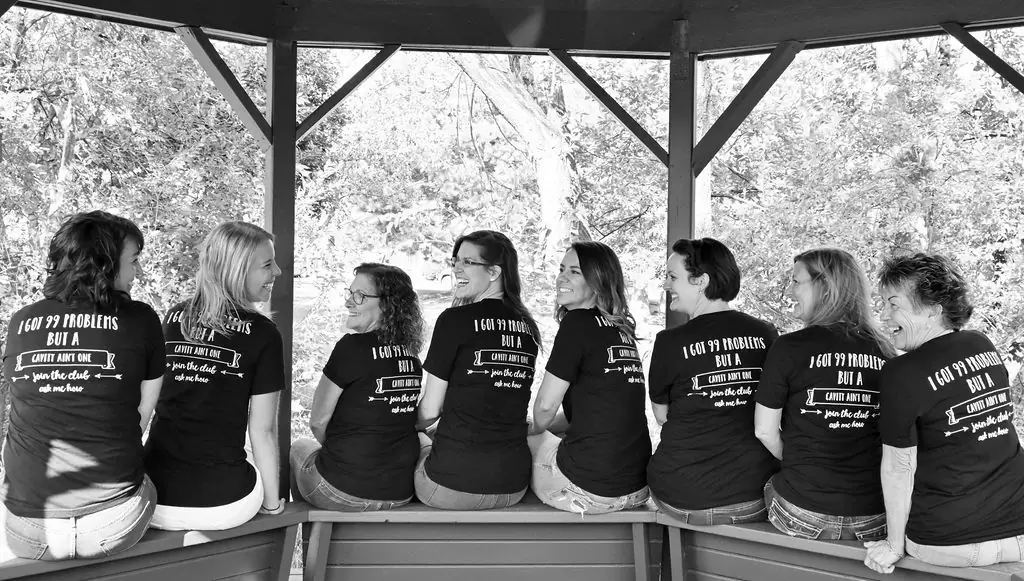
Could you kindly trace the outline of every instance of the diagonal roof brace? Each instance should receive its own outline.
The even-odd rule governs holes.
[[[297,126],[296,133],[296,141],[300,140],[311,131],[340,103],[364,81],[368,78],[400,49],[402,45],[387,45],[359,70],[322,104]]]
[[[207,35],[200,28],[192,26],[182,26],[174,29],[202,68],[212,80],[217,88],[224,96],[245,127],[256,139],[262,151],[266,151],[271,145],[272,130],[270,125],[213,46]]]
[[[948,22],[940,25],[945,31],[956,39],[1004,79],[1018,90],[1024,94],[1024,76],[1007,63],[971,34],[964,29],[960,24]]]
[[[0,0],[0,18],[12,7],[16,0]]]
[[[663,164],[668,165],[668,153],[653,136],[648,133],[632,116],[619,105],[617,101],[572,58],[564,49],[553,49],[548,52],[565,68],[567,72],[579,81],[589,93],[603,105],[657,157]]]

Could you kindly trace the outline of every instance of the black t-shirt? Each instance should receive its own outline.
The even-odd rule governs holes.
[[[650,397],[655,404],[669,405],[668,420],[663,426],[660,443],[648,467],[649,484],[655,496],[673,506],[689,510],[697,510],[751,501],[762,497],[764,484],[778,469],[778,463],[753,433],[754,397],[768,350],[779,335],[770,324],[740,312],[730,310],[702,315],[681,326],[660,332],[655,340],[650,369]]]
[[[146,446],[145,468],[157,488],[158,502],[165,506],[199,507],[219,506],[240,500],[252,491],[256,476],[255,469],[247,462],[244,448],[248,419],[250,396],[280,391],[284,385],[282,336],[273,322],[256,312],[240,313],[241,318],[230,321],[231,336],[225,336],[207,329],[202,344],[183,337],[180,324],[184,303],[170,309],[163,322],[166,341],[167,369],[150,436]]]
[[[569,480],[586,491],[600,496],[617,497],[638,491],[646,485],[646,465],[651,453],[651,443],[647,425],[644,376],[635,340],[622,332],[595,308],[570,310],[562,318],[546,368],[547,372],[570,383],[571,387],[565,394],[572,415],[569,429],[557,452],[557,465]]]
[[[883,444],[900,448],[917,446],[917,464],[911,508],[906,533],[911,540],[921,544],[943,546],[976,543],[1024,534],[1024,456],[1013,423],[1014,408],[1009,386],[1008,372],[994,346],[984,335],[971,331],[961,331],[937,337],[911,352],[893,359],[884,366],[881,381],[881,411],[880,426]]]
[[[438,318],[423,368],[448,384],[432,451],[426,462],[426,472],[434,482],[455,490],[478,494],[500,494],[517,492],[527,487],[530,479],[531,456],[527,441],[526,417],[535,368],[538,346],[525,321],[499,299],[486,299],[475,303],[447,309]]]
[[[416,432],[416,409],[422,378],[422,369],[418,357],[405,346],[382,344],[377,333],[348,334],[339,340],[323,370],[323,374],[343,390],[327,427],[324,445],[316,460],[317,469],[334,486],[344,492],[362,498],[394,501],[407,499],[413,495],[413,474],[419,453],[419,444]]]
[[[2,369],[11,386],[10,424],[4,454],[6,489],[5,504],[12,514],[30,518],[65,518],[85,516],[112,506],[137,489],[143,478],[140,420],[141,381],[159,378],[165,369],[159,316],[146,304],[130,300],[115,312],[98,313],[93,305],[70,306],[55,300],[42,300],[19,310],[11,319]]]
[[[776,489],[785,499],[805,509],[835,516],[860,516],[884,513],[880,479],[881,444],[878,429],[878,380],[885,358],[875,341],[865,336],[849,334],[835,327],[812,326],[779,338],[769,350],[756,395],[756,402],[768,408],[783,409],[782,426],[783,456],[780,472],[773,481]]]

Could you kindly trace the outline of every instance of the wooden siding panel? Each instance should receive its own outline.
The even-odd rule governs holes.
[[[332,543],[327,558],[328,565],[486,565],[520,565],[524,563],[542,565],[633,564],[633,547],[630,541],[580,541],[567,539],[562,541],[508,540],[454,541],[392,540],[370,541],[342,541]],[[566,531],[567,538],[571,531]]]
[[[397,567],[378,566],[374,567],[328,567],[325,579],[329,581],[408,581],[412,579],[419,581],[581,581],[633,581],[634,577],[633,565],[612,566],[532,566],[484,567],[480,566],[444,567],[411,566]]]
[[[782,562],[700,547],[690,547],[684,552],[688,571],[700,571],[744,581],[841,581],[862,580],[872,573],[867,567],[862,567],[862,574],[856,576],[840,574],[825,570],[794,565]]]
[[[261,545],[215,554],[185,559],[179,554],[176,562],[148,566],[144,569],[118,574],[92,578],[96,581],[127,581],[135,579],[178,581],[216,581],[234,576],[251,574],[272,567],[273,547]],[[178,552],[173,552],[168,556],[174,556]]]
[[[453,523],[335,523],[331,535],[332,541],[397,539],[414,540],[498,540],[502,539],[515,540],[519,539],[560,541],[568,539],[579,540],[631,540],[631,524],[591,524],[583,523],[561,524],[503,524]]]

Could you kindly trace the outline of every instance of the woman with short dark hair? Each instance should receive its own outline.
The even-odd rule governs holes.
[[[1008,372],[992,342],[979,332],[961,330],[973,313],[964,279],[952,262],[941,256],[920,253],[886,260],[879,277],[884,304],[882,315],[897,348],[906,352],[886,363],[881,376],[881,478],[888,524],[888,538],[869,544],[865,563],[876,572],[890,573],[904,552],[924,561],[941,566],[965,567],[1024,560],[1024,455],[1014,425]]]
[[[878,382],[882,366],[895,352],[873,318],[868,280],[852,255],[839,249],[824,248],[805,251],[794,258],[790,295],[794,302],[794,314],[806,325],[803,329],[781,336],[769,350],[756,394],[755,435],[781,463],[781,469],[764,487],[769,521],[779,530],[793,536],[815,539],[874,540],[885,537],[885,517],[878,471],[881,453],[878,428]]]
[[[656,504],[662,511],[688,524],[703,525],[730,524],[766,520],[763,487],[779,464],[751,432],[755,392],[767,352],[779,335],[771,324],[733,309],[730,304],[740,290],[740,271],[731,250],[713,238],[677,241],[668,260],[666,289],[672,297],[668,307],[689,317],[684,325],[658,333],[651,358],[649,386],[655,418],[663,425],[660,443],[648,467],[648,481]]]
[[[527,443],[527,411],[539,344],[539,328],[522,301],[517,253],[511,241],[502,233],[483,229],[457,238],[450,261],[455,286],[453,306],[438,316],[425,362],[425,382],[418,410],[419,427],[436,434],[432,442],[423,435],[420,457],[414,477],[416,495],[424,504],[441,509],[468,510],[507,507],[521,501],[530,481],[531,454]]]
[[[625,292],[625,282],[619,260],[612,249],[600,242],[574,242],[564,255],[556,281],[556,319],[560,324],[534,406],[533,429],[529,442],[533,459],[532,489],[541,501],[557,509],[584,514],[599,514],[641,506],[649,496],[645,474],[651,446],[645,411],[644,377],[635,337],[635,322],[629,310]],[[560,406],[564,408],[569,427],[563,439],[549,431]]]
[[[147,304],[131,300],[129,293],[138,270],[138,259],[144,236],[132,221],[100,211],[72,215],[60,227],[50,242],[43,299],[18,311],[11,319],[3,362],[4,377],[10,382],[10,424],[3,452],[4,478],[0,492],[8,513],[5,524],[7,543],[16,557],[51,560],[101,557],[127,550],[144,536],[156,504],[156,488],[143,471],[141,438],[157,400],[164,370],[164,350],[159,318]]]
[[[414,494],[413,475],[419,453],[419,443],[416,431],[416,408],[422,374],[418,353],[422,345],[423,324],[418,298],[409,275],[397,267],[375,263],[363,263],[354,270],[355,277],[346,292],[347,326],[351,331],[337,342],[324,368],[311,405],[310,426],[315,440],[304,438],[292,443],[290,458],[296,495],[321,509],[353,512],[390,509],[407,504]]]

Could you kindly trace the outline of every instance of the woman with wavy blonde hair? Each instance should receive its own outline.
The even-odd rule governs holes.
[[[626,303],[624,275],[614,250],[600,242],[575,242],[565,253],[556,282],[556,319],[560,324],[534,408],[533,426],[529,442],[534,461],[532,489],[544,503],[562,510],[587,514],[597,514],[632,508],[645,503],[649,495],[646,480],[646,467],[651,450],[646,418],[645,383],[635,339],[635,323]],[[552,427],[561,404],[568,427],[564,439],[547,430]]]
[[[275,260],[272,234],[259,227],[245,222],[226,222],[216,227],[201,244],[195,294],[190,299],[173,307],[164,319],[167,371],[146,451],[145,468],[156,485],[159,503],[151,526],[167,530],[219,530],[241,525],[260,512],[278,513],[284,509],[279,494],[276,416],[279,394],[284,385],[282,337],[275,324],[257,309],[257,303],[269,301],[275,278],[282,273]],[[252,446],[251,462],[244,448],[247,427]]]

